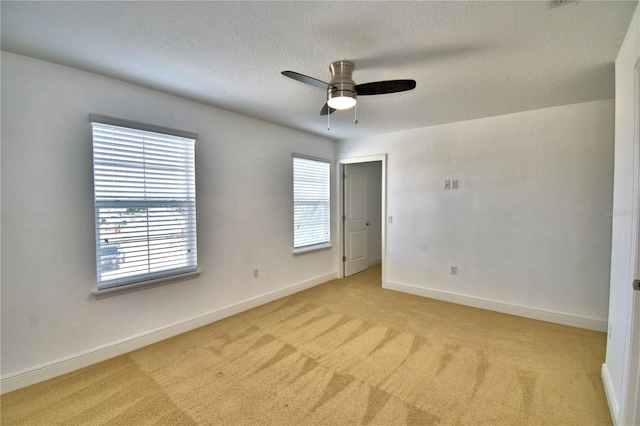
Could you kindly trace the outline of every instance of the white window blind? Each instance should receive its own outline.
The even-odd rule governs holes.
[[[329,243],[330,239],[330,162],[294,156],[293,161],[294,205],[294,249]]]
[[[96,254],[98,290],[157,279],[197,270],[196,217],[194,139],[92,122],[96,237]]]

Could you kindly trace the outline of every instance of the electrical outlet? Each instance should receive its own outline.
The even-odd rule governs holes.
[[[391,216],[388,216],[388,223],[391,224],[393,223],[393,216],[389,215]]]
[[[456,178],[456,180],[452,180],[451,187],[455,190],[459,188],[459,182]]]
[[[457,266],[450,266],[450,275],[457,275]]]
[[[259,270],[258,268],[254,268],[253,271],[253,278],[257,278],[259,274]]]
[[[444,189],[446,190],[450,190],[451,188],[451,181],[449,180],[444,180]]]

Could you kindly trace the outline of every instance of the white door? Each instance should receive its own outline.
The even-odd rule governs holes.
[[[640,291],[636,286],[636,291],[634,291],[634,301],[632,305],[632,310],[631,315],[633,319],[631,334],[631,356],[630,381],[628,389],[629,394],[627,400],[627,407],[629,424],[637,425],[640,424]],[[638,241],[638,257],[636,267],[636,280],[640,281],[640,241]]]
[[[344,201],[344,255],[343,259],[344,263],[344,276],[348,276],[368,269],[367,242],[368,227],[367,200],[367,174],[365,169],[357,164],[346,164],[343,175]]]
[[[634,181],[634,190],[635,202],[634,206],[635,226],[633,233],[635,235],[636,251],[635,280],[633,293],[629,315],[631,323],[629,342],[629,369],[628,374],[629,380],[627,388],[627,397],[624,409],[622,422],[635,425],[640,425],[640,289],[638,289],[638,280],[640,280],[640,168],[640,58],[635,67],[635,109],[634,114],[636,118],[635,139],[636,166]]]
[[[628,367],[628,380],[626,392],[626,401],[623,407],[622,418],[621,424],[640,425],[640,291],[639,287],[640,277],[640,219],[639,217],[636,226],[638,227],[635,233],[637,237],[637,256],[635,272],[635,280],[633,284],[635,289],[632,293],[631,310],[629,314],[631,323],[629,340]],[[640,187],[638,187],[638,179],[636,179],[636,196],[640,199]]]

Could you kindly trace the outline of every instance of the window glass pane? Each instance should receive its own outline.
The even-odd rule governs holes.
[[[93,122],[94,176],[98,289],[139,282],[195,270],[197,266],[194,140]]]
[[[298,248],[330,242],[330,162],[297,157],[293,157],[294,195],[294,248]]]

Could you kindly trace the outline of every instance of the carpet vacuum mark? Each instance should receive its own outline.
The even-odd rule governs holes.
[[[61,377],[3,395],[1,417],[2,425],[83,424],[249,425],[399,425],[515,424],[611,425],[599,371],[604,358],[606,334],[500,314],[389,291],[381,289],[379,266],[370,270],[342,280],[336,280],[181,335]]]

